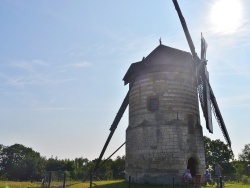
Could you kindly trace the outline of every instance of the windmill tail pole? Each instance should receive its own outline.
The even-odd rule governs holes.
[[[104,146],[98,159],[94,168],[93,172],[95,172],[99,167],[99,165],[105,152],[110,141],[116,129],[119,122],[127,107],[129,103],[129,92],[128,92],[118,112],[114,120],[112,126],[111,124],[110,133],[106,141]]]
[[[110,155],[106,160],[102,162],[99,166],[100,167],[106,163],[118,150],[126,144],[126,142],[124,142],[121,146]]]
[[[186,23],[186,22],[182,14],[181,10],[177,1],[178,0],[173,0],[173,3],[177,12],[181,23],[185,34],[187,40],[191,51],[192,55],[195,61],[197,57],[197,53],[195,52],[195,48],[191,37],[187,26]]]
[[[126,142],[125,142],[116,150],[104,161],[100,164],[99,165],[96,170],[106,163],[121,147],[124,147],[122,146],[126,144]],[[91,169],[88,174],[83,181],[84,183],[86,180],[90,175],[93,171]]]
[[[103,148],[99,157],[93,170],[94,173],[99,167],[99,165],[105,152],[110,141],[116,129],[118,124],[119,124],[120,120],[122,117],[129,103],[129,93],[132,87],[134,82],[132,82],[132,85],[131,83],[130,88],[128,92],[127,93],[126,97],[125,97],[123,102],[113,122],[109,130],[110,130],[110,133],[107,139]]]

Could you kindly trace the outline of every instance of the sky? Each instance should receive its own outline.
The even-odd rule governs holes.
[[[190,52],[189,48],[176,11],[171,0],[128,0],[124,1],[108,0],[104,1],[98,0],[85,1],[79,0],[45,0],[41,1],[15,0],[0,0],[0,7],[0,104],[0,145],[9,146],[18,143],[31,148],[47,158],[54,157],[61,159],[73,159],[77,157],[83,157],[91,160],[98,157],[109,134],[109,129],[122,102],[128,90],[122,80],[131,63],[139,61],[146,56],[158,46],[160,37],[164,45]],[[202,32],[208,44],[207,58],[210,83],[215,95],[232,143],[232,149],[236,158],[246,144],[250,144],[250,65],[249,61],[250,47],[250,0],[178,0],[179,4],[185,19],[198,54],[200,54],[200,36]],[[128,125],[128,115],[126,111],[114,135],[104,156],[106,158],[125,142],[125,131]],[[217,122],[213,118],[214,133],[210,134],[205,126],[203,115],[200,116],[203,129],[203,134],[213,140],[218,139],[226,143]],[[125,146],[113,157],[125,155]]]

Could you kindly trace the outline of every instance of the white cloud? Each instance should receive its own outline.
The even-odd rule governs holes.
[[[13,77],[7,80],[7,84],[14,86],[21,87],[23,87],[29,85],[47,85],[56,84],[60,84],[68,82],[75,80],[78,80],[75,78],[65,78],[61,79],[59,78],[54,78],[49,75],[42,75],[36,74],[38,75],[26,75],[17,77]]]
[[[81,68],[85,68],[93,65],[92,64],[92,63],[85,61],[81,61],[83,62],[77,62],[65,65],[66,67]]]
[[[93,64],[92,62],[86,61],[79,61],[81,62],[77,62],[69,63],[65,64],[59,68],[58,69],[56,72],[59,73],[63,73],[77,70],[78,69],[84,69],[92,66]]]
[[[14,67],[18,68],[32,72],[33,72],[37,71],[35,70],[41,67],[48,67],[49,65],[49,63],[45,61],[41,60],[33,60],[29,61],[21,60],[19,61],[15,61],[10,64],[12,68],[13,67]]]
[[[20,87],[24,87],[30,85],[43,85],[60,84],[79,79],[74,76],[73,74],[73,76],[59,74],[57,73],[71,72],[76,70],[74,69],[84,68],[88,67],[92,65],[92,63],[85,61],[68,64],[61,66],[57,64],[52,64],[46,61],[35,59],[36,60],[27,61],[23,60],[10,62],[9,66],[7,66],[3,67],[2,71],[0,74],[0,78],[2,78],[3,82],[1,82],[11,86]],[[12,73],[15,72],[15,74]]]

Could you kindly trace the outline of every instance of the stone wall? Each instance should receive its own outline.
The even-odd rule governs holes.
[[[196,82],[194,75],[190,75],[176,72],[162,72],[149,73],[137,77],[130,92],[129,105],[129,125],[126,131],[126,178],[131,177],[132,181],[140,183],[148,183],[167,184],[172,181],[169,177],[179,177],[184,173],[187,168],[189,158],[195,159],[193,174],[203,174],[205,170],[205,157],[202,128],[200,122],[198,100]],[[159,107],[155,110],[150,110],[149,105],[150,99],[156,99]]]

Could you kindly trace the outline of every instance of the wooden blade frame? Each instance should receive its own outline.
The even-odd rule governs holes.
[[[203,114],[206,120],[206,126],[210,133],[212,133],[213,132],[211,116],[211,105],[212,103],[212,108],[214,112],[215,117],[218,123],[227,142],[230,147],[231,147],[231,142],[225,125],[222,117],[217,103],[211,87],[209,83],[208,77],[206,75],[207,71],[206,70],[206,60],[204,59],[200,60],[195,50],[195,48],[189,32],[184,18],[182,14],[179,6],[177,0],[172,0],[179,17],[181,23],[186,37],[193,57],[193,60],[196,65],[196,72],[199,95],[200,100],[202,108]],[[211,104],[210,102],[211,99]]]
[[[218,106],[215,96],[211,87],[209,83],[209,85],[210,93],[212,105],[212,110],[214,114],[215,118],[217,121],[221,129],[225,139],[226,139],[228,145],[231,147],[231,141],[228,133],[223,119]]]

